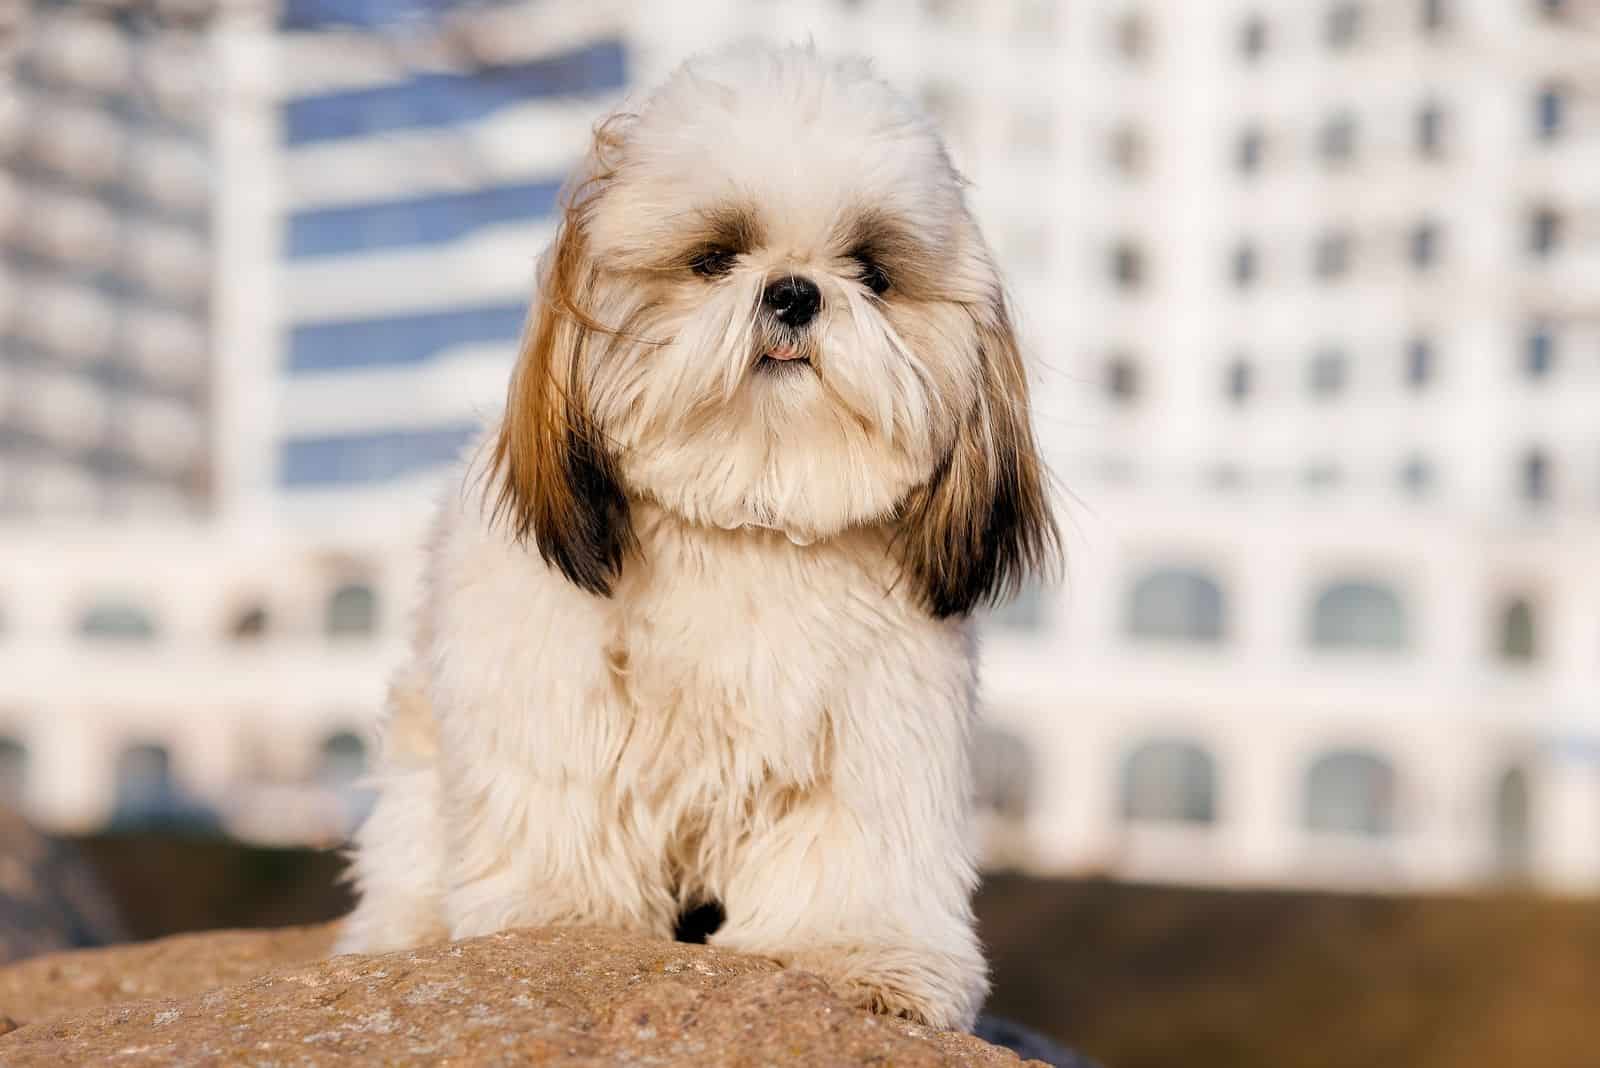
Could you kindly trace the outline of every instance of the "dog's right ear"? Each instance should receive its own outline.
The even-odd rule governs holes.
[[[609,596],[626,557],[635,545],[627,501],[612,455],[586,407],[585,358],[597,326],[584,310],[595,279],[583,225],[600,182],[592,177],[570,197],[554,242],[541,267],[539,291],[524,328],[519,357],[510,384],[504,416],[493,449],[489,484],[495,521],[505,521],[518,541],[532,540],[541,558],[580,588],[599,596]]]

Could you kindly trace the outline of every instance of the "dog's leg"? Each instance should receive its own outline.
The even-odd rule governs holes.
[[[433,723],[419,675],[402,671],[390,687],[387,719],[384,726],[381,764],[374,782],[381,789],[375,807],[355,835],[350,876],[361,896],[355,909],[342,924],[335,952],[381,952],[442,940],[447,934],[442,911],[444,849],[438,810],[439,791]]]
[[[969,1028],[987,991],[986,968],[974,929],[969,898],[977,882],[967,827],[969,794],[966,747],[971,705],[971,670],[960,648],[921,648],[881,660],[852,681],[832,712],[834,749],[831,773],[746,842],[726,886],[720,889],[728,921],[711,939],[713,944],[774,957],[792,966],[816,972],[851,1002],[942,1028]]]
[[[571,783],[548,784],[508,774],[498,782],[484,780],[449,806],[454,834],[451,869],[456,879],[445,895],[444,907],[452,939],[472,937],[515,927],[546,925],[606,926],[671,939],[678,906],[665,876],[661,847],[644,840],[635,831],[643,822],[607,784]]]

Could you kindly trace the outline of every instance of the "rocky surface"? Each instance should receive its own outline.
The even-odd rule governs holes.
[[[146,944],[50,955],[0,969],[0,1013],[18,1026],[0,1037],[0,1062],[10,1066],[78,1064],[155,1065],[534,1064],[795,1065],[1016,1066],[1016,1056],[969,1035],[936,1032],[905,1021],[874,1016],[844,1005],[814,976],[715,948],[641,939],[599,930],[533,929],[389,954],[322,959],[331,937],[327,927],[182,936]]]

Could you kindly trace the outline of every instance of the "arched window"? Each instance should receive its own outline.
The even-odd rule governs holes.
[[[1139,364],[1130,353],[1120,351],[1112,354],[1108,359],[1105,370],[1105,388],[1110,401],[1125,407],[1137,401],[1141,392],[1141,374]]]
[[[1141,246],[1129,240],[1123,240],[1113,244],[1110,251],[1110,273],[1118,288],[1131,291],[1138,289],[1143,285],[1146,275],[1146,265],[1144,253]]]
[[[119,601],[108,601],[93,605],[80,616],[77,626],[78,633],[84,637],[99,640],[134,641],[151,641],[157,636],[158,628],[152,616],[134,603]]]
[[[1523,456],[1521,466],[1521,494],[1525,503],[1531,506],[1538,506],[1547,502],[1551,494],[1551,464],[1547,455],[1540,449],[1535,447],[1527,450]]]
[[[1127,822],[1171,822],[1205,824],[1215,823],[1217,816],[1217,775],[1214,758],[1203,747],[1190,741],[1164,739],[1147,742],[1134,749],[1125,760],[1122,777],[1121,814]]]
[[[1387,585],[1366,581],[1341,581],[1324,587],[1312,604],[1311,644],[1319,648],[1386,651],[1404,649],[1409,642],[1408,623],[1405,607],[1399,596]]]
[[[366,774],[368,765],[368,752],[366,743],[359,735],[350,731],[340,731],[328,737],[322,745],[317,776],[323,783],[338,787],[352,787]]]
[[[1535,126],[1538,137],[1544,140],[1555,140],[1561,136],[1566,118],[1566,90],[1562,85],[1551,84],[1542,87],[1536,99],[1535,116]]]
[[[28,756],[26,747],[17,739],[9,737],[0,737],[0,806],[16,807],[22,803],[26,783]]]
[[[1529,777],[1522,767],[1511,767],[1502,774],[1495,785],[1494,802],[1494,838],[1496,866],[1502,876],[1516,876],[1527,871],[1531,857],[1532,835],[1532,816]]]
[[[229,637],[236,641],[250,641],[262,638],[268,631],[270,624],[270,614],[264,605],[258,603],[248,605],[240,610],[229,623],[228,630]]]
[[[1556,360],[1557,348],[1555,333],[1550,324],[1541,322],[1533,325],[1528,331],[1524,347],[1524,361],[1523,370],[1528,378],[1543,378],[1549,375],[1554,368]]]
[[[1133,586],[1128,604],[1127,628],[1130,635],[1140,639],[1195,642],[1220,642],[1225,635],[1225,599],[1220,586],[1208,575],[1195,570],[1163,569],[1144,575]]]
[[[1027,815],[1034,774],[1033,759],[1027,743],[1016,734],[988,725],[980,725],[975,736],[973,753],[976,802],[980,809],[991,812],[1008,821],[1021,822]]]
[[[116,796],[113,823],[123,826],[162,823],[176,819],[183,807],[182,793],[173,773],[170,752],[163,746],[152,744],[137,744],[126,749],[119,758],[116,768]]]
[[[1538,655],[1538,639],[1535,607],[1525,598],[1518,597],[1511,600],[1504,608],[1501,619],[1499,642],[1499,651],[1502,658],[1510,661],[1527,662],[1536,659]]]
[[[1393,833],[1396,822],[1396,775],[1391,764],[1382,756],[1366,750],[1337,750],[1319,756],[1310,766],[1305,783],[1303,820],[1305,827],[1310,831],[1380,837]]]
[[[326,619],[326,632],[331,637],[346,637],[371,635],[375,630],[377,621],[377,597],[371,587],[363,583],[348,583],[335,590],[328,600]]]

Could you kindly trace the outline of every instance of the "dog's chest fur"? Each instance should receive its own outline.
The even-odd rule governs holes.
[[[683,785],[685,768],[704,770],[687,778],[712,784],[719,793],[746,793],[767,785],[803,788],[828,774],[828,752],[841,688],[904,627],[930,625],[893,588],[895,577],[879,538],[865,534],[825,545],[797,546],[776,532],[719,530],[687,526],[649,510],[637,520],[642,550],[617,587],[608,653],[614,696],[631,726],[622,768],[639,790],[671,792]]]

